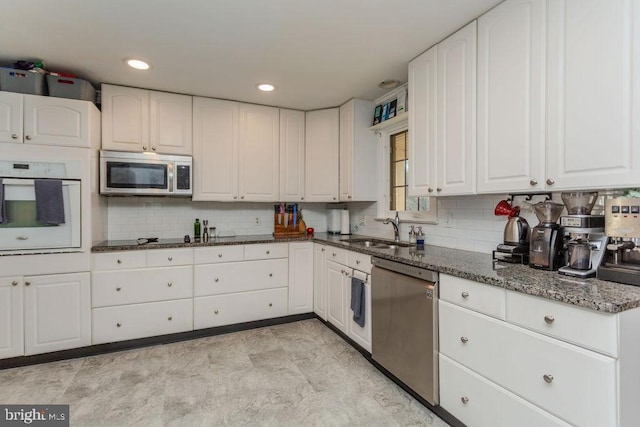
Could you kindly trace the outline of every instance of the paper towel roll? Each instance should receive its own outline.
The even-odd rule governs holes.
[[[347,210],[342,210],[341,213],[341,227],[340,234],[342,235],[346,235],[350,234],[350,226],[349,211]]]

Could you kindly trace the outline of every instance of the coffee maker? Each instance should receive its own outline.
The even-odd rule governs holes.
[[[640,199],[634,198],[615,198],[605,200],[605,233],[608,238],[604,259],[597,271],[597,277],[601,279],[640,286],[640,248],[636,247],[640,240]]]
[[[598,267],[602,260],[608,239],[604,233],[605,219],[604,215],[590,215],[598,196],[598,192],[569,192],[560,194],[569,214],[560,218],[560,224],[569,235],[570,239],[566,246],[567,250],[566,265],[560,268],[558,272],[565,275],[582,278],[595,277]]]
[[[564,208],[564,205],[548,200],[547,201],[536,203],[533,207],[536,215],[540,223],[533,228],[530,236],[529,257],[529,266],[534,268],[554,271],[564,264],[563,247],[563,233],[562,228],[557,222]]]
[[[503,200],[496,205],[495,215],[508,215],[508,220],[503,235],[503,243],[498,245],[493,252],[493,260],[502,261],[513,263],[528,264],[529,248],[529,226],[527,220],[519,216],[520,210],[519,206],[512,206],[507,201]]]

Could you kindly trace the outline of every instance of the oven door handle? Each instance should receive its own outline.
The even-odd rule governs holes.
[[[4,178],[2,181],[3,185],[31,186],[35,186],[35,179],[30,179],[8,178]],[[80,180],[62,180],[62,185],[65,186],[76,185],[80,185]]]

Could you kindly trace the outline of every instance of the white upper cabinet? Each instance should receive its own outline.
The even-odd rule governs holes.
[[[44,145],[91,148],[98,145],[100,128],[99,110],[91,103],[86,101],[4,92],[0,92],[0,142],[9,142]]]
[[[194,201],[232,201],[238,199],[238,180],[237,169],[238,159],[238,129],[239,103],[235,102],[209,98],[193,97],[193,145],[194,185],[192,197]]]
[[[340,107],[339,127],[340,125],[339,140],[339,201],[376,201],[378,194],[379,171],[378,167],[380,163],[378,141],[374,133],[369,130],[375,107],[374,102],[357,99],[353,99]]]
[[[169,154],[192,155],[192,150],[191,124],[192,120],[192,96],[158,92],[141,89],[102,84],[102,149],[109,150],[143,152],[153,152]]]
[[[305,192],[305,113],[300,111],[281,109],[280,114],[280,174],[279,178],[280,182],[279,200],[286,202],[295,202],[304,200]]]
[[[545,0],[507,0],[478,19],[478,93],[477,154],[477,189],[479,193],[486,193],[544,189],[544,108]]]
[[[637,186],[640,176],[640,45],[640,0],[555,0],[548,3],[547,62],[547,106],[546,183],[550,190],[560,189]]]
[[[409,81],[408,89],[409,117],[408,126],[409,130],[408,134],[409,158],[411,163],[408,180],[408,196],[413,197],[430,195],[435,191],[436,183],[437,91],[437,47],[436,45],[410,62],[408,67]]]
[[[475,193],[476,168],[476,21],[474,21],[438,44],[437,57],[438,76],[437,95],[437,180],[436,195],[452,195],[471,194]]]
[[[336,202],[338,198],[338,179],[339,171],[338,167],[339,151],[339,108],[321,110],[306,112],[305,164],[306,201],[321,202]]]
[[[239,104],[239,195],[241,200],[248,201],[277,201],[279,196],[279,108],[248,104]]]

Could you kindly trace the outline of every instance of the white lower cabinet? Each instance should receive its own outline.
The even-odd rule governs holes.
[[[326,278],[327,284],[326,288],[327,292],[327,321],[335,326],[344,333],[347,333],[346,321],[347,309],[346,290],[348,283],[348,279],[345,275],[345,267],[332,261],[327,262]]]
[[[1,278],[0,283],[0,306],[2,310],[2,326],[0,330],[0,358],[37,354],[74,348],[89,345],[91,341],[90,273],[80,273]]]
[[[324,320],[327,321],[327,304],[326,300],[327,290],[327,258],[326,254],[327,248],[325,245],[318,244],[314,244],[314,262],[313,267],[314,271],[313,284],[314,291],[313,302],[314,313]]]
[[[278,287],[286,287],[288,282],[288,260],[284,259],[250,261],[214,264],[196,265],[194,277],[194,293],[196,297],[210,295],[215,295]]]
[[[314,309],[314,289],[313,284],[314,274],[314,244],[311,242],[298,242],[294,243],[289,243],[289,287],[288,291],[289,295],[288,314],[294,314],[311,313]]]
[[[98,344],[175,333],[193,330],[193,299],[187,299],[120,306],[97,308],[93,310],[93,343]]]

